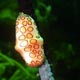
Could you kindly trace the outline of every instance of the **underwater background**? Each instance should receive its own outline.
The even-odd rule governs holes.
[[[79,14],[80,14],[79,7],[80,7],[79,4],[80,1],[76,0],[54,0],[0,0],[0,80],[40,80],[40,77],[38,71],[38,67],[36,68],[34,68],[27,66],[21,56],[16,52],[14,48],[15,44],[15,25],[17,17],[18,16],[20,12],[25,12],[23,13],[28,14],[32,17],[33,17],[38,27],[38,29],[40,33],[44,40],[44,46],[45,54],[50,64],[51,68],[51,70],[55,79],[56,80],[80,80],[80,35],[79,31],[80,33],[79,25],[80,27],[79,18],[80,17]]]

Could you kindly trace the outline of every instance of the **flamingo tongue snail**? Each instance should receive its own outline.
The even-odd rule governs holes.
[[[44,56],[43,43],[43,39],[40,35],[38,31],[37,26],[35,23],[35,22],[31,16],[30,18],[30,16],[23,13],[20,13],[16,21],[16,28],[15,26],[16,30],[16,39],[15,50],[20,54],[27,64],[28,65],[32,67],[37,67],[41,65],[44,61]]]

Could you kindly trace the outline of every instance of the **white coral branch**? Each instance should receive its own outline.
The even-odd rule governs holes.
[[[51,71],[50,64],[49,65],[48,60],[45,60],[45,63],[40,67],[39,68],[39,72],[41,80],[54,80],[54,79],[53,75]]]

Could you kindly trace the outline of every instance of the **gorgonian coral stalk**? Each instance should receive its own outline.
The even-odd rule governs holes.
[[[40,66],[42,67],[39,67],[39,72],[41,80],[54,80],[54,79],[53,75],[51,71],[50,64],[49,65],[48,60],[45,60],[45,63]]]

